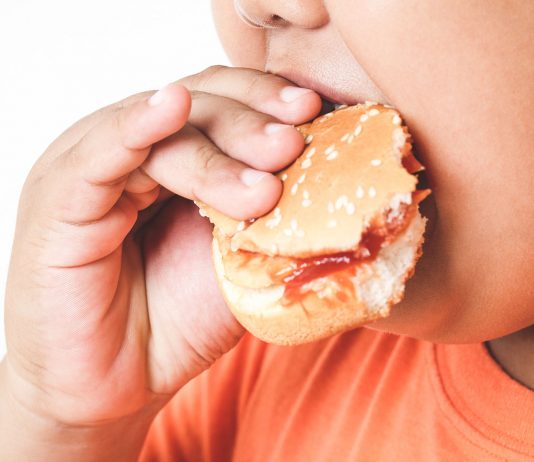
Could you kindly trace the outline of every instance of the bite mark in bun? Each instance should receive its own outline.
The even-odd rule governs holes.
[[[374,103],[342,108],[318,118],[311,123],[298,127],[305,139],[306,149],[296,161],[277,175],[284,183],[283,193],[276,207],[263,217],[245,222],[233,220],[200,203],[201,214],[208,216],[214,225],[213,255],[217,276],[227,303],[238,320],[257,337],[272,343],[295,344],[316,340],[388,315],[391,306],[403,299],[405,283],[413,273],[415,264],[421,253],[426,220],[419,214],[418,204],[430,192],[416,189],[417,177],[413,175],[424,167],[412,155],[410,136],[397,111]]]

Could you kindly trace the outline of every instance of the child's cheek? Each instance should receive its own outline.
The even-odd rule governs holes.
[[[263,70],[266,58],[265,53],[266,48],[265,33],[264,29],[255,29],[248,26],[239,18],[235,11],[233,0],[212,0],[212,7],[214,22],[221,42],[233,66],[245,67]]]

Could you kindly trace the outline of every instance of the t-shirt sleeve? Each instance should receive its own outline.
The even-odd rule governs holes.
[[[157,416],[148,433],[139,461],[144,462],[180,462],[213,461],[222,462],[231,460],[240,415],[243,411],[260,371],[265,350],[266,344],[255,340],[247,334],[233,350],[223,356],[209,369],[191,381],[179,391]]]

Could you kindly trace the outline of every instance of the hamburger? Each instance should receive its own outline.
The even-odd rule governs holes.
[[[276,174],[283,183],[283,192],[275,208],[261,218],[238,222],[203,204],[199,204],[201,214],[208,217],[213,224],[212,252],[216,275],[228,306],[240,323],[255,336],[270,343],[292,345],[320,339],[388,316],[392,306],[403,299],[406,281],[412,276],[417,261],[421,254],[426,221],[419,212],[418,205],[430,192],[417,188],[417,175],[423,168],[413,155],[410,135],[398,112],[390,106],[368,103],[337,109],[297,128],[305,139],[305,149],[295,162]]]

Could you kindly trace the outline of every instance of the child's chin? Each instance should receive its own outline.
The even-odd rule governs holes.
[[[407,293],[404,300],[392,308],[389,316],[366,325],[370,329],[391,334],[405,336],[435,343],[475,343],[482,340],[474,329],[472,333],[466,333],[464,329],[451,328],[451,322],[450,318],[454,309],[447,309],[442,302],[433,304],[423,303],[413,293],[417,287],[407,287]]]

